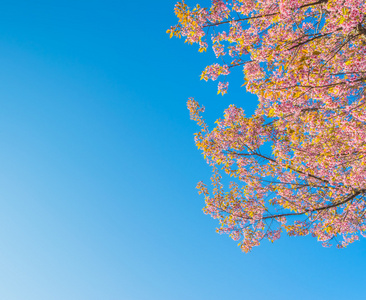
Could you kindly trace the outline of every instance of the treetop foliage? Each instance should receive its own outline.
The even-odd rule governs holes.
[[[202,182],[198,186],[200,193],[204,194],[206,202],[204,212],[219,220],[221,226],[219,232],[228,234],[238,242],[243,251],[249,251],[264,238],[274,241],[284,232],[292,236],[313,235],[326,246],[336,243],[341,248],[356,240],[366,232],[366,156],[366,114],[365,91],[366,69],[366,4],[364,0],[337,1],[333,0],[232,0],[228,1],[212,0],[212,6],[204,8],[197,5],[192,9],[184,2],[177,3],[174,9],[179,23],[168,30],[171,36],[184,37],[187,43],[198,43],[200,52],[206,51],[209,43],[218,60],[203,71],[201,78],[205,80],[224,78],[218,85],[218,93],[225,94],[228,88],[228,78],[232,68],[243,68],[246,90],[258,96],[258,106],[253,116],[246,117],[243,109],[232,105],[224,113],[224,118],[218,120],[215,128],[210,131],[201,115],[203,108],[193,99],[187,101],[191,116],[202,127],[195,137],[197,146],[213,169],[211,192]],[[220,177],[225,174],[235,178],[228,188],[224,188]],[[268,144],[272,150],[268,153]]]

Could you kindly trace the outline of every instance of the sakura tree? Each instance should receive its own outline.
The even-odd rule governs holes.
[[[218,85],[218,93],[226,94],[228,86],[227,78],[232,68],[243,68],[246,90],[258,96],[258,106],[254,115],[246,117],[242,108],[231,106],[225,111],[223,119],[218,120],[216,128],[210,131],[201,115],[204,109],[193,99],[187,101],[191,116],[202,128],[196,135],[196,143],[213,169],[213,188],[209,189],[202,183],[198,184],[199,191],[205,195],[206,205],[204,212],[219,220],[221,228],[217,231],[230,234],[234,240],[240,240],[239,244],[243,251],[249,251],[264,238],[274,241],[279,238],[282,232],[295,236],[311,234],[326,246],[336,242],[338,247],[344,247],[366,233],[366,114],[365,91],[366,69],[366,4],[364,0],[337,1],[333,0],[232,0],[228,1],[212,0],[212,5],[206,9],[196,5],[192,10],[183,1],[174,6],[179,22],[168,31],[172,36],[185,37],[187,43],[198,43],[200,53],[207,50],[209,42],[218,60],[204,70],[201,78],[205,80],[225,77]],[[220,179],[224,173],[234,178],[226,191]]]

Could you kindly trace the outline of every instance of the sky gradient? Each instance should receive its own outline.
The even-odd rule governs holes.
[[[213,61],[211,54],[198,54],[197,47],[189,46],[178,39],[170,39],[164,31],[176,22],[173,10],[175,1],[61,1],[2,1],[0,9],[0,283],[0,300],[133,300],[306,299],[363,299],[366,259],[366,240],[357,242],[342,250],[324,248],[314,238],[283,238],[273,243],[265,242],[248,254],[244,254],[229,237],[215,234],[217,222],[202,213],[203,201],[194,187],[199,180],[209,183],[210,169],[194,145],[193,133],[199,129],[189,117],[185,102],[192,96],[207,107],[205,116],[211,125],[231,102],[244,107],[249,115],[255,107],[257,99],[240,88],[242,77],[241,72],[231,75],[229,93],[223,97],[216,95],[216,83],[201,82],[198,77],[205,66]]]

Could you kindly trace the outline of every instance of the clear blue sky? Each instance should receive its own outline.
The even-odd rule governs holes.
[[[251,112],[257,100],[240,88],[241,74],[232,77],[229,93],[226,97],[216,96],[216,84],[198,81],[200,72],[213,59],[176,39],[170,40],[164,31],[176,22],[173,12],[174,1],[113,1],[109,0],[69,1],[29,1],[5,0],[0,7],[0,300],[184,300],[259,299],[363,299],[366,276],[366,240],[356,243],[343,250],[324,248],[313,238],[285,238],[273,244],[267,242],[245,255],[229,237],[215,234],[216,221],[202,213],[203,199],[196,194],[195,185],[200,180],[209,181],[210,170],[194,146],[193,134],[197,129],[189,117],[185,104],[188,97],[194,96],[207,107],[206,116],[212,123],[231,102],[241,105]]]

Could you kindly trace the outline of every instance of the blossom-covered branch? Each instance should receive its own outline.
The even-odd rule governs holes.
[[[225,79],[219,83],[219,94],[227,93],[231,68],[243,68],[245,88],[258,96],[258,106],[253,116],[246,117],[243,109],[232,105],[225,111],[223,119],[219,119],[215,128],[210,131],[202,116],[203,109],[193,98],[187,102],[192,116],[202,128],[195,136],[197,146],[213,169],[212,188],[208,188],[202,183],[198,184],[199,191],[205,195],[206,203],[205,212],[220,221],[221,226],[218,232],[230,234],[233,239],[240,240],[240,247],[247,252],[266,238],[274,242],[284,231],[289,235],[313,235],[327,247],[333,240],[339,247],[343,247],[364,235],[366,228],[366,96],[366,4],[364,0],[265,0],[261,1],[243,0],[212,0],[212,6],[203,8],[198,5],[192,9],[184,2],[177,3],[175,9],[179,22],[168,31],[172,36],[183,36],[189,44],[198,43],[200,52],[206,51],[210,44],[216,56],[222,63],[215,62],[203,71],[201,79],[210,80]],[[224,187],[221,178],[225,173],[233,179],[229,187]]]

